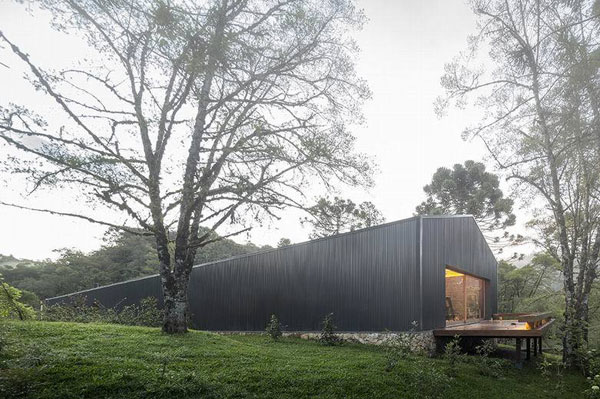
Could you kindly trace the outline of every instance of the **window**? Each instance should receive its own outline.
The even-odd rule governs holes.
[[[445,275],[446,305],[446,323],[449,324],[463,323],[480,320],[484,318],[485,312],[484,296],[485,286],[484,280],[446,268]]]

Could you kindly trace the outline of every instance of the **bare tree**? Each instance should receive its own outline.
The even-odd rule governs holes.
[[[600,22],[597,1],[525,0],[479,0],[470,2],[479,20],[479,34],[472,38],[469,51],[447,66],[442,82],[448,95],[440,101],[441,108],[455,101],[458,106],[465,106],[472,98],[485,110],[482,122],[465,130],[465,137],[476,137],[482,140],[500,169],[504,170],[522,198],[529,192],[533,197],[529,205],[542,204],[540,219],[545,225],[539,241],[560,262],[564,283],[565,304],[563,346],[563,358],[566,363],[573,364],[587,337],[588,305],[591,287],[596,278],[600,247],[600,204],[598,200],[600,148],[598,101],[598,42]],[[473,64],[480,49],[488,50],[491,69]]]
[[[284,207],[304,208],[303,188],[309,184],[326,188],[335,183],[370,185],[370,160],[353,151],[353,138],[346,126],[361,121],[360,104],[370,94],[364,82],[356,76],[351,58],[357,48],[347,33],[363,24],[363,16],[349,0],[216,0],[212,1],[78,0],[45,0],[40,4],[54,15],[54,27],[67,33],[82,35],[98,55],[73,68],[55,71],[41,67],[15,40],[0,31],[0,39],[14,56],[10,62],[25,64],[32,84],[54,102],[54,109],[43,115],[20,105],[5,105],[0,110],[0,139],[15,155],[3,165],[11,172],[26,175],[33,191],[56,188],[72,188],[80,195],[127,218],[123,224],[101,219],[91,213],[31,207],[26,203],[2,203],[9,206],[78,218],[138,234],[155,236],[165,307],[164,332],[186,332],[188,282],[196,252],[214,240],[212,232],[225,225],[240,226],[224,238],[247,231],[256,219],[275,215]]]

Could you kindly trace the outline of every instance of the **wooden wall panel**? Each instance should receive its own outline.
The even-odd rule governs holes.
[[[458,216],[454,217],[423,217],[423,224],[423,319],[423,328],[428,329],[444,327],[445,323],[445,282],[444,278],[446,265],[468,273],[488,280],[485,298],[486,308],[486,318],[490,318],[497,308],[497,262],[483,235],[473,218],[469,216]]]
[[[414,218],[269,251],[224,260],[194,267],[190,280],[189,297],[194,327],[207,330],[263,330],[270,314],[275,313],[289,330],[319,330],[321,321],[327,313],[333,312],[336,324],[342,331],[361,331],[406,330],[412,321],[419,319],[419,293],[417,280],[417,243],[418,219]],[[90,301],[97,299],[106,306],[134,303],[146,296],[161,296],[158,276],[112,285],[82,292]],[[48,300],[49,304],[64,301],[66,296]]]
[[[486,315],[490,316],[496,309],[496,261],[472,217],[416,217],[371,228],[264,252],[241,256],[194,267],[190,280],[189,299],[194,327],[207,330],[252,331],[263,330],[271,314],[275,313],[288,330],[303,331],[319,330],[321,321],[327,313],[333,312],[335,321],[341,331],[358,331],[409,330],[414,320],[426,329],[444,326],[445,265],[450,265],[489,280],[490,288],[486,292]],[[98,288],[47,300],[49,304],[65,301],[72,295],[85,295],[89,303],[97,299],[106,307],[121,306],[137,302],[147,296],[161,297],[159,276],[154,276]]]

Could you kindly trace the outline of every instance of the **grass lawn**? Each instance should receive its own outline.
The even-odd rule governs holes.
[[[560,379],[555,376],[543,377],[532,363],[520,371],[508,366],[499,378],[483,376],[475,359],[458,364],[456,378],[446,378],[447,360],[412,357],[401,360],[392,371],[386,371],[386,354],[382,348],[368,345],[348,344],[335,347],[325,347],[316,342],[289,337],[275,343],[265,336],[222,336],[204,332],[193,331],[183,336],[166,336],[159,329],[113,325],[39,322],[3,322],[0,327],[4,347],[0,353],[0,398],[307,398],[520,398],[581,398],[586,385],[584,378],[575,373],[565,373]]]

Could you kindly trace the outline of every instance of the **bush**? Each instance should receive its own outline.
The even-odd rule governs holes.
[[[538,364],[538,368],[543,377],[546,379],[548,386],[552,386],[552,389],[556,391],[561,391],[564,387],[563,375],[564,365],[561,361],[553,361],[547,356],[543,356],[542,360]]]
[[[455,336],[451,341],[447,343],[444,349],[444,357],[448,362],[448,368],[447,372],[448,376],[452,377],[456,377],[458,373],[457,370],[457,365],[464,357],[461,350],[460,341],[460,336]]]
[[[419,399],[438,399],[445,398],[448,390],[450,387],[450,380],[447,375],[433,367],[424,364],[422,367],[417,367],[409,374],[408,383],[410,390],[416,394]]]
[[[19,319],[23,320],[27,319],[31,319],[36,315],[32,307],[21,302],[22,292],[18,289],[9,285],[8,283],[4,282],[0,274],[0,319]]]
[[[578,358],[580,362],[580,368],[586,377],[595,377],[595,375],[600,374],[600,351],[589,348],[582,349],[578,355]]]
[[[55,321],[78,322],[86,323],[93,322],[156,327],[162,325],[162,310],[158,306],[156,298],[148,297],[141,300],[139,304],[128,305],[119,310],[118,307],[112,308],[106,308],[100,303],[96,301],[91,305],[87,305],[85,296],[76,296],[67,303],[49,306],[43,309],[40,313],[40,319],[47,321]]]
[[[475,348],[477,354],[479,355],[478,362],[479,373],[484,376],[487,376],[495,378],[500,378],[503,374],[503,370],[505,366],[505,362],[500,359],[496,359],[489,357],[497,350],[497,346],[494,340],[488,339],[490,340],[485,340]]]
[[[586,398],[593,399],[600,399],[600,375],[596,375],[592,377],[588,377],[589,388],[585,391],[584,392]]]
[[[386,348],[386,358],[387,360],[386,371],[391,371],[396,366],[400,359],[406,359],[412,354],[423,354],[418,352],[418,345],[416,345],[415,338],[417,338],[416,332],[418,327],[418,323],[413,321],[411,329],[409,332],[399,333],[394,336],[389,342]]]
[[[138,305],[130,305],[126,306],[119,312],[115,312],[117,319],[116,323],[120,324],[144,326],[157,327],[162,325],[163,319],[163,315],[162,310],[158,308],[158,304],[156,298],[152,297],[147,297],[142,299]]]
[[[328,313],[330,314],[326,315],[322,323],[322,331],[319,338],[319,342],[325,345],[332,346],[337,344],[341,342],[340,338],[335,332],[337,328],[334,323],[333,318],[333,313]]]
[[[275,314],[272,314],[270,319],[265,329],[267,333],[272,339],[276,341],[277,340],[282,336],[282,327],[278,319]]]

